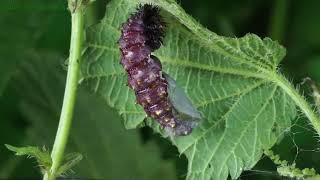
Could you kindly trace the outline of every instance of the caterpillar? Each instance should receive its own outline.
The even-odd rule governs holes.
[[[118,42],[120,47],[121,57],[121,63],[128,75],[128,86],[135,91],[137,103],[143,107],[146,114],[156,120],[166,131],[175,136],[187,135],[191,133],[196,124],[195,121],[190,121],[182,120],[179,111],[176,109],[184,109],[182,108],[171,101],[169,92],[171,87],[170,82],[175,87],[175,81],[163,72],[161,63],[159,59],[150,53],[156,50],[162,45],[165,32],[165,24],[160,15],[158,7],[148,4],[138,6],[137,12],[131,15],[127,22],[122,25],[121,34],[120,38]],[[197,113],[194,117],[200,117]],[[173,94],[180,91],[173,91]],[[189,114],[187,112],[183,114]]]

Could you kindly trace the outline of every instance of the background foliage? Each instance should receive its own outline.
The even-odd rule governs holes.
[[[2,29],[0,33],[0,96],[0,116],[2,121],[0,128],[0,144],[7,143],[17,145],[35,144],[49,148],[52,145],[60,110],[65,76],[64,63],[68,53],[70,30],[69,14],[65,1],[49,1],[45,3],[39,0],[32,0],[27,3],[21,0],[13,1],[5,0],[0,2],[0,22]],[[67,151],[78,151],[84,153],[85,159],[75,168],[76,176],[95,177],[106,177],[110,179],[142,177],[147,180],[153,177],[174,179],[183,178],[186,174],[186,160],[183,156],[178,157],[177,150],[166,141],[153,134],[147,127],[140,130],[124,130],[120,118],[112,109],[89,93],[82,89],[77,102],[76,115],[71,135],[71,139]],[[203,0],[195,2],[180,0],[181,6],[190,14],[211,30],[221,35],[233,37],[239,37],[248,32],[255,33],[261,37],[270,36],[280,41],[287,49],[287,55],[282,64],[281,70],[290,77],[295,84],[299,84],[304,77],[308,76],[319,82],[320,78],[320,40],[318,34],[320,30],[320,24],[316,22],[320,14],[317,8],[320,4],[317,0],[299,1],[259,1]],[[297,118],[294,123],[292,132],[287,133],[282,142],[274,147],[274,151],[282,156],[281,158],[296,162],[299,167],[312,167],[320,171],[318,147],[311,128],[304,118]],[[13,177],[34,177],[39,175],[35,162],[19,157],[14,157],[3,145],[0,149],[0,178]],[[272,179],[281,179],[275,172],[275,167],[267,158],[263,158],[253,169],[242,174],[240,179]],[[86,19],[93,25],[104,13],[105,2],[97,1],[88,14]],[[306,85],[302,86],[308,96],[309,91]]]

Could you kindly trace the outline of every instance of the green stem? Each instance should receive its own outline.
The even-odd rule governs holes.
[[[286,24],[287,12],[288,3],[287,0],[275,0],[274,3],[273,12],[270,23],[269,36],[270,37],[275,40],[277,40],[280,42],[282,42],[284,37],[285,28]]]
[[[52,161],[52,165],[50,171],[45,174],[44,179],[49,180],[54,180],[56,176],[57,171],[60,166],[63,159],[64,153],[68,138],[72,122],[74,106],[75,105],[78,82],[79,68],[79,63],[81,55],[83,39],[84,29],[84,13],[81,7],[78,7],[75,11],[71,13],[72,23],[69,62],[66,84],[65,92],[63,102],[62,109],[60,117],[59,124],[52,151],[51,155]]]
[[[320,119],[319,117],[311,107],[309,104],[298,92],[291,84],[287,79],[280,75],[278,75],[273,78],[275,78],[275,82],[287,93],[301,110],[304,113],[311,123],[313,127],[316,131],[319,137],[320,137]]]

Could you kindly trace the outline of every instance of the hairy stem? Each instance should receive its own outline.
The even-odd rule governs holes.
[[[44,179],[50,180],[54,180],[56,176],[57,171],[60,166],[63,159],[64,153],[68,138],[72,121],[74,107],[76,99],[76,95],[78,83],[79,67],[79,63],[81,55],[83,38],[84,30],[84,22],[83,24],[84,14],[83,9],[79,7],[71,11],[72,26],[71,35],[70,49],[69,60],[68,72],[67,76],[65,92],[63,102],[62,109],[60,117],[59,124],[52,151],[51,155],[52,161],[52,165],[50,171],[45,174]]]
[[[298,92],[291,84],[287,79],[280,75],[277,75],[275,78],[275,82],[287,93],[301,110],[310,121],[310,122],[317,133],[320,138],[320,119],[319,117],[312,108],[309,104]]]

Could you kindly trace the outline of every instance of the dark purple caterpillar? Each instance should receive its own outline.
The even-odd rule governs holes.
[[[142,106],[147,114],[158,121],[169,133],[177,136],[190,134],[196,123],[193,121],[180,120],[178,112],[171,101],[168,92],[170,84],[168,84],[168,78],[162,74],[162,67],[159,59],[150,53],[160,48],[165,32],[165,26],[159,14],[159,8],[148,4],[142,5],[139,6],[137,12],[131,16],[123,26],[119,42],[121,54],[121,63],[128,74],[128,84],[135,92],[138,104]]]

